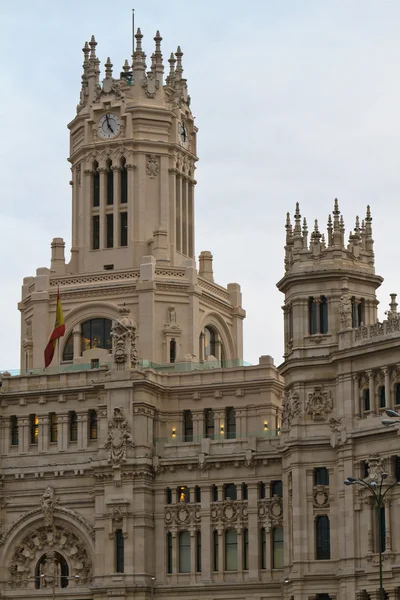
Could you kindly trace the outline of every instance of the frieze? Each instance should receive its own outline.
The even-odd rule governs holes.
[[[201,522],[201,508],[200,504],[189,504],[185,502],[180,502],[174,505],[168,505],[165,509],[165,523],[168,528],[177,529],[177,530],[184,529],[195,526]]]
[[[247,501],[236,501],[229,499],[224,501],[211,504],[211,520],[215,523],[225,526],[239,526],[245,524],[248,519],[248,510]]]
[[[283,499],[275,494],[272,498],[262,499],[258,501],[258,513],[259,521],[263,524],[268,532],[272,526],[281,526],[283,522]]]
[[[330,506],[329,495],[329,487],[322,485],[316,485],[313,489],[313,507],[319,509],[323,508],[327,508]]]

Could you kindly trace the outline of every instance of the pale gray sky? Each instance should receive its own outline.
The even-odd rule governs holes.
[[[103,64],[109,55],[117,72],[131,52],[131,7],[135,7],[136,25],[142,27],[144,50],[151,55],[155,30],[161,29],[164,60],[179,43],[184,53],[183,63],[199,132],[196,201],[196,251],[213,251],[215,280],[222,285],[235,280],[241,284],[246,311],[244,359],[255,363],[261,354],[272,354],[279,365],[282,354],[282,297],[274,285],[283,276],[284,213],[293,211],[297,200],[310,225],[317,217],[323,230],[336,195],[348,230],[357,214],[364,215],[366,205],[371,203],[377,272],[386,278],[379,295],[382,304],[380,316],[387,307],[389,293],[398,291],[397,244],[399,238],[400,140],[400,45],[398,36],[400,2],[387,0],[195,0],[136,0],[134,5],[124,0],[21,1],[0,3],[2,75],[3,81],[0,99],[1,164],[0,237],[1,274],[0,315],[0,370],[19,367],[19,314],[17,306],[23,276],[33,275],[37,267],[49,265],[51,238],[61,236],[70,248],[70,198],[67,123],[72,120],[79,97],[83,43],[94,33],[98,42],[97,52]]]

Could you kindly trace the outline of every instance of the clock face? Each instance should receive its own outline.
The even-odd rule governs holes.
[[[180,141],[182,144],[186,144],[188,139],[188,136],[186,127],[184,123],[179,123],[179,137]]]
[[[119,117],[112,113],[107,113],[101,117],[98,124],[98,134],[100,138],[106,139],[113,138],[119,133],[120,129],[120,121]]]

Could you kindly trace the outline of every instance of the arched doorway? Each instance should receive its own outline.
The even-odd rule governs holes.
[[[35,570],[35,589],[54,588],[67,588],[69,581],[69,568],[66,560],[63,555],[58,552],[50,551],[42,555],[37,564]]]

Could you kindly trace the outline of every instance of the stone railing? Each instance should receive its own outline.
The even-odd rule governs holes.
[[[361,342],[396,333],[400,333],[400,315],[396,315],[382,322],[379,321],[372,325],[363,326],[363,325],[354,331],[354,342]]]

